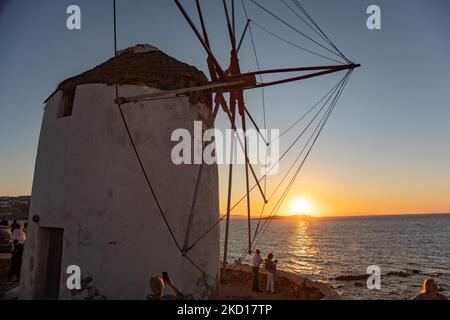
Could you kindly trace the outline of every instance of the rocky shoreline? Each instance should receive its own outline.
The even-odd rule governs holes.
[[[220,299],[227,300],[235,299],[240,300],[341,300],[341,296],[333,289],[329,285],[317,281],[313,281],[305,277],[289,272],[281,270],[277,271],[276,290],[276,294],[260,293],[252,292],[252,271],[250,266],[246,265],[230,265],[225,269],[221,270],[222,274],[220,295]],[[265,288],[266,280],[266,274],[265,270],[261,269],[260,276],[260,289]]]

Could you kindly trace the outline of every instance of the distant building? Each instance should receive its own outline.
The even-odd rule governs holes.
[[[188,253],[189,258],[205,272],[200,271],[179,252],[149,190],[128,137],[115,100],[115,74],[119,84],[120,96],[126,97],[205,84],[207,80],[203,73],[168,56],[154,47],[142,45],[122,51],[118,58],[113,58],[91,70],[62,82],[46,102],[36,161],[27,242],[25,248],[20,287],[20,299],[48,298],[61,299],[145,299],[150,294],[149,279],[166,271],[180,290],[199,299],[216,298],[219,272],[219,225]],[[171,160],[171,135],[174,129],[185,128],[192,132],[194,121],[202,120],[206,127],[211,114],[211,96],[203,93],[188,96],[126,104],[122,108],[138,151],[164,212],[178,242],[182,244],[188,230],[189,215],[199,170],[199,165],[175,166]],[[217,165],[209,165],[204,167],[190,232],[190,240],[196,240],[219,219]],[[79,291],[71,291],[66,287],[67,269],[71,264],[81,267],[83,288]]]

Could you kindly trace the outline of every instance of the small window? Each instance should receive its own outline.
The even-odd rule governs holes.
[[[74,89],[64,90],[62,99],[58,113],[58,118],[68,117],[72,115],[74,100],[75,96],[76,88],[72,88]]]

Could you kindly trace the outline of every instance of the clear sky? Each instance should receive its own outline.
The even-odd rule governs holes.
[[[376,213],[427,213],[450,212],[450,41],[448,36],[450,4],[449,0],[383,0],[304,0],[303,4],[334,42],[351,60],[363,64],[362,68],[355,71],[338,106],[281,211],[289,214],[295,199],[304,198],[312,206],[309,213],[320,215]],[[43,112],[43,101],[62,80],[98,65],[113,54],[111,0],[0,1],[0,195],[30,194],[39,133]],[[171,0],[118,0],[118,42],[121,49],[139,43],[149,43],[180,60],[196,66],[206,72],[205,54]],[[284,129],[300,114],[337,82],[338,76],[320,78],[266,90],[268,128]],[[255,40],[262,68],[287,67],[330,64],[327,60],[312,56],[289,46],[254,28]],[[215,52],[224,67],[228,62],[229,46],[221,1],[204,0],[206,17]],[[246,0],[250,16],[258,23],[298,44],[316,50],[315,46],[276,21]],[[71,4],[80,5],[82,13],[82,31],[69,31],[66,27],[66,7]],[[371,4],[378,4],[382,11],[382,30],[371,31],[366,28],[366,8]],[[278,1],[258,0],[263,4],[290,22],[306,31],[299,20]],[[243,71],[256,69],[250,42],[245,41],[240,56]],[[260,93],[251,91],[247,96],[247,106],[261,124],[262,120]],[[226,188],[226,167],[220,169],[222,210]],[[236,198],[244,192],[242,172],[238,170]],[[238,27],[242,30],[245,20],[239,6]],[[194,0],[185,0],[185,6],[194,14]],[[278,176],[268,181],[268,189],[276,184]],[[226,127],[222,116],[216,126]],[[245,213],[244,207],[238,207],[236,213]]]

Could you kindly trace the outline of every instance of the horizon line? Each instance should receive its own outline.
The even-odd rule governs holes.
[[[408,216],[431,215],[450,215],[450,211],[446,212],[429,212],[407,213],[366,213],[346,214],[330,215],[318,216],[307,214],[280,215],[275,215],[281,217],[302,217],[300,216],[310,217],[315,219],[328,218],[341,218],[364,217],[379,217],[386,216],[384,217],[395,216]],[[232,214],[230,218],[247,218],[247,215],[237,214]],[[251,217],[251,219],[259,219],[256,215],[255,217]],[[265,219],[269,217],[265,216],[260,219]]]

